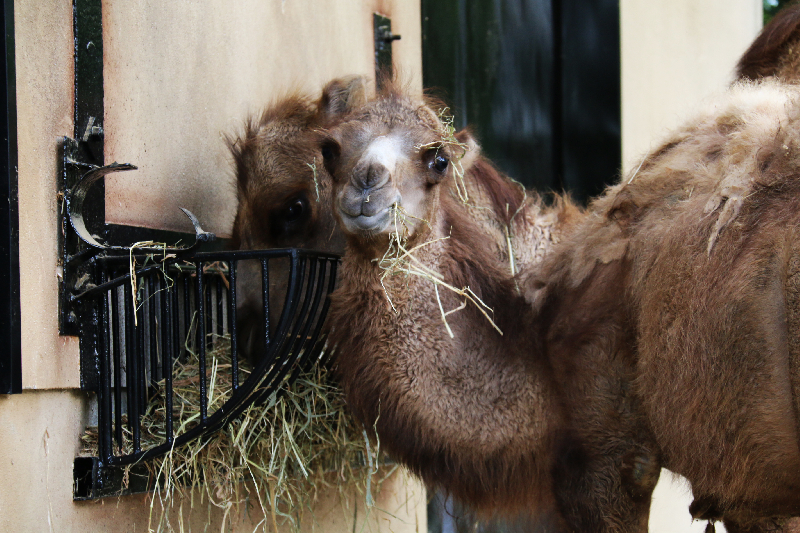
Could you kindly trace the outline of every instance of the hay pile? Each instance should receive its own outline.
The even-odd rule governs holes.
[[[193,441],[145,464],[157,483],[152,501],[160,500],[160,512],[151,504],[150,529],[173,530],[168,514],[173,502],[190,497],[196,487],[202,487],[200,502],[191,499],[192,505],[216,506],[224,510],[226,517],[241,504],[250,505],[249,513],[264,514],[259,530],[276,530],[280,525],[298,531],[304,515],[313,520],[312,504],[319,490],[336,488],[344,500],[354,486],[370,507],[381,484],[397,467],[388,463],[379,451],[379,442],[367,440],[368,432],[353,420],[346,408],[342,392],[331,380],[328,369],[317,364],[290,385],[284,384],[281,393],[271,396],[264,404],[250,406],[243,415],[209,439]],[[192,427],[199,418],[199,372],[197,355],[190,352],[186,361],[173,363],[173,417],[176,436]],[[232,392],[232,383],[229,339],[223,337],[207,355],[209,414],[221,406]],[[164,442],[165,401],[162,393],[151,398],[142,422],[141,442],[144,449]],[[97,428],[88,428],[83,437],[83,455],[97,455]],[[129,453],[132,447],[130,434],[124,434],[122,452]],[[358,502],[343,501],[343,511]],[[242,379],[250,372],[240,369]]]

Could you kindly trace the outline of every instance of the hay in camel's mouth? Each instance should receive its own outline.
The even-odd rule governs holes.
[[[371,505],[383,481],[398,468],[381,454],[379,442],[368,440],[368,433],[349,413],[341,390],[331,378],[330,371],[321,365],[316,365],[261,404],[250,406],[240,417],[209,438],[195,440],[145,463],[156,485],[151,501],[150,529],[157,531],[173,531],[175,523],[182,523],[182,516],[169,516],[174,503],[185,504],[220,507],[227,516],[241,504],[248,506],[247,513],[263,513],[264,518],[256,531],[275,531],[280,525],[299,532],[303,519],[314,521],[312,505],[320,491],[339,491],[343,513],[352,517],[352,506],[359,502],[350,501],[353,489]],[[198,356],[190,352],[185,362],[176,361],[173,370],[173,422],[178,434],[196,425],[200,416]],[[232,394],[230,339],[221,336],[207,355],[208,413],[220,407]],[[163,394],[155,394],[142,418],[141,441],[143,449],[164,443],[166,404]],[[82,455],[96,456],[98,452],[97,427],[89,427],[82,437]],[[115,442],[115,453],[132,451],[132,438],[126,423],[121,451]],[[248,368],[240,368],[240,380],[250,375]],[[199,488],[200,502],[191,494]],[[157,498],[161,505],[153,506]]]

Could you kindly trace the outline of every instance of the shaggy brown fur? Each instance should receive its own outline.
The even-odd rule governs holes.
[[[800,76],[800,5],[794,4],[781,10],[760,33],[739,61],[736,70],[737,78],[746,80],[755,81],[768,77],[776,77],[786,81],[796,82]]]
[[[351,407],[365,425],[375,427],[384,448],[431,484],[444,487],[460,499],[489,511],[558,507],[566,529],[580,531],[646,531],[651,490],[657,480],[659,468],[631,394],[630,354],[613,346],[571,366],[553,365],[502,260],[491,250],[505,242],[472,217],[469,208],[442,187],[454,180],[452,164],[438,176],[431,159],[439,153],[454,162],[455,148],[443,140],[442,126],[430,108],[390,90],[330,131],[328,168],[334,178],[334,208],[348,237],[340,287],[335,292],[329,318],[337,351],[338,371]],[[445,290],[420,277],[396,275],[381,280],[382,271],[377,261],[389,246],[393,224],[384,227],[381,216],[398,196],[407,218],[408,248],[416,246],[414,262],[438,273],[454,287],[469,287],[492,308],[502,337],[472,304],[447,317],[455,338],[450,338],[443,324],[437,298],[446,310],[458,308],[463,299]],[[524,208],[555,220],[554,232],[568,228],[578,213],[566,204],[547,210],[536,200]],[[506,180],[480,181],[493,198],[513,197],[516,185]],[[509,219],[503,202],[494,201],[490,216],[499,224]],[[598,302],[613,317],[620,312],[619,306]],[[584,363],[594,371],[584,372]]]
[[[623,364],[632,378],[632,391],[645,422],[655,436],[664,466],[690,480],[696,500],[691,511],[701,518],[723,518],[731,531],[765,531],[764,518],[800,515],[800,336],[800,89],[767,82],[761,85],[735,87],[708,111],[667,140],[634,174],[594,202],[590,215],[544,262],[543,268],[524,274],[525,295],[547,320],[543,332],[553,361],[572,351],[580,358],[619,344],[636,348]],[[719,228],[725,209],[708,210],[719,205],[720,185],[746,177],[752,191],[740,201],[738,216]],[[597,302],[614,302],[622,311],[613,317]],[[599,332],[581,343],[587,332]]]

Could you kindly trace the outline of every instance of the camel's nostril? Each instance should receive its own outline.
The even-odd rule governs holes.
[[[354,185],[364,190],[382,187],[384,185],[389,181],[390,177],[389,170],[383,165],[379,163],[373,163],[360,171],[354,172]]]

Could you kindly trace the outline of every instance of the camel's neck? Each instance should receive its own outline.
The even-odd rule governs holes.
[[[471,218],[462,203],[446,201],[431,229],[406,246],[412,257],[401,250],[388,255],[401,260],[372,261],[357,253],[346,253],[342,267],[342,281],[331,309],[331,323],[337,348],[340,376],[350,404],[363,423],[370,426],[377,420],[378,431],[387,449],[427,478],[435,461],[460,483],[475,482],[475,477],[496,479],[486,468],[511,469],[501,475],[532,475],[546,471],[546,456],[553,425],[558,417],[547,365],[536,349],[538,344],[526,322],[525,303],[518,294],[507,268],[490,249],[504,247]],[[485,492],[502,490],[498,487],[485,487]]]
[[[512,276],[541,262],[554,245],[558,243],[580,215],[580,210],[564,198],[559,198],[552,207],[545,206],[537,193],[524,190],[522,186],[501,175],[486,161],[480,159],[461,179],[457,179],[449,192],[450,197],[461,204],[468,215],[479,227],[484,239],[483,245],[490,247]]]

